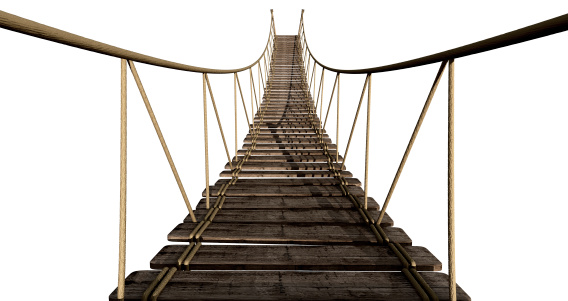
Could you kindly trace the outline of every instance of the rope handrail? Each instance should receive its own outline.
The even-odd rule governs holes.
[[[401,62],[376,67],[359,69],[339,69],[330,67],[323,64],[315,58],[308,45],[304,26],[303,15],[304,11],[302,10],[301,22],[300,27],[304,42],[310,57],[323,68],[334,72],[352,74],[362,74],[386,72],[416,67],[480,53],[493,50],[536,39],[568,30],[568,14],[563,15],[509,32],[459,47],[433,54]]]
[[[252,67],[260,61],[268,49],[272,35],[275,31],[272,16],[271,18],[269,34],[266,45],[259,58],[249,65],[245,67],[234,69],[218,69],[199,67],[184,64],[170,61],[146,55],[117,47],[90,39],[33,21],[0,10],[0,27],[5,29],[62,44],[86,50],[119,58],[166,68],[185,71],[202,73],[225,74],[238,72],[246,70]]]

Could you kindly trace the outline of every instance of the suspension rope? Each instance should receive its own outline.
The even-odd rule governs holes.
[[[188,199],[184,188],[178,173],[163,136],[159,126],[156,118],[150,104],[148,98],[142,85],[141,81],[134,65],[133,61],[128,60],[129,65],[145,105],[155,129],[173,173],[181,193],[193,222],[197,222],[196,221],[194,214]]]
[[[368,211],[366,207],[361,204],[357,197],[350,193],[346,179],[340,174],[343,167],[343,163],[341,169],[337,170],[333,164],[333,160],[329,153],[327,143],[323,139],[323,133],[315,124],[313,118],[310,118],[311,122],[311,127],[315,130],[318,135],[320,144],[322,144],[324,152],[328,160],[329,170],[334,173],[335,177],[340,181],[340,187],[343,193],[349,199],[360,214],[363,220],[367,223],[374,234],[379,244],[388,246],[395,254],[401,263],[403,267],[401,271],[418,293],[422,300],[438,300],[437,296],[416,270],[416,263],[399,243],[393,243],[383,230],[379,223],[375,223]],[[359,108],[367,85],[369,86],[368,101],[368,122],[367,127],[369,127],[370,97],[370,87],[371,83],[370,74],[368,74],[359,105]],[[365,183],[365,191],[367,191],[367,183]],[[339,95],[339,86],[338,88],[338,97]],[[369,136],[367,131],[367,140]],[[343,162],[346,160],[344,156]],[[356,119],[353,126],[355,126]]]
[[[217,108],[215,102],[210,83],[208,77],[207,73],[204,73],[208,88],[211,99],[216,117],[223,142],[226,153],[231,169],[233,169],[231,160],[230,156],[225,137],[223,131]]]
[[[448,249],[449,283],[449,300],[454,301],[457,299],[456,284],[455,252],[455,239],[454,210],[454,59],[449,59],[448,94]]]
[[[424,106],[416,125],[407,147],[400,164],[394,179],[392,183],[386,198],[380,214],[377,220],[377,223],[380,223],[385,213],[397,183],[405,164],[411,150],[420,128],[428,109],[444,70],[447,63],[447,61],[441,62],[441,64]]]
[[[366,142],[365,161],[365,165],[364,192],[364,209],[368,209],[367,205],[368,197],[368,175],[369,153],[369,140],[370,132],[371,110],[371,74],[369,74],[368,83],[368,89],[367,96],[368,94],[367,109],[367,115],[366,138]]]
[[[121,59],[121,120],[120,159],[120,211],[119,234],[119,259],[118,280],[117,299],[124,299],[125,277],[126,245],[126,204],[127,156],[127,73],[127,63],[125,59]]]
[[[337,73],[336,76],[332,90],[332,91],[328,107],[324,123],[323,127],[325,130],[325,128],[329,114],[331,105],[335,90],[339,75],[339,73]]]
[[[209,188],[209,164],[208,153],[209,155],[208,148],[208,133],[207,110],[207,94],[206,83],[205,72],[202,75],[203,81],[202,79],[203,85],[203,97],[204,129],[204,142],[205,164],[205,169],[206,191],[206,209],[209,209],[210,205]]]
[[[357,109],[356,114],[354,118],[353,124],[348,141],[345,152],[343,157],[343,161],[341,167],[341,169],[343,169],[345,164],[346,159],[350,145],[354,131],[358,117],[361,106],[367,86],[368,81],[370,76],[370,74],[369,73],[366,77],[365,81],[358,106]]]

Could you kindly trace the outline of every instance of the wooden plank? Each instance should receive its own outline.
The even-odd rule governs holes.
[[[368,300],[417,301],[422,300],[402,272],[353,272],[311,271],[307,272],[297,271],[176,271],[160,295],[159,300],[166,301],[199,300]],[[131,273],[126,279],[125,296],[126,301],[139,301],[148,286],[156,277],[159,271],[139,271]],[[448,301],[448,276],[439,272],[419,272],[437,295],[440,301]],[[458,285],[457,290],[457,301],[471,301],[470,297]],[[108,298],[112,301],[117,301],[116,290]]]
[[[320,139],[318,138],[303,138],[294,137],[296,138],[287,137],[271,138],[265,137],[261,137],[256,139],[257,144],[258,143],[320,143]],[[331,143],[331,139],[329,138],[322,138],[323,142],[330,143]],[[252,138],[245,138],[243,142],[248,143],[252,142]]]
[[[303,155],[297,156],[284,155],[262,156],[253,156],[248,157],[247,162],[255,163],[262,162],[327,162],[328,158],[322,155],[318,156],[301,156]],[[245,157],[243,156],[239,156],[236,158],[240,161]],[[343,158],[341,155],[338,162],[343,162]],[[238,163],[233,157],[233,164]],[[332,158],[335,160],[335,157]]]
[[[320,143],[257,143],[255,148],[259,150],[264,149],[280,149],[278,150],[287,149],[323,149]],[[327,144],[328,149],[336,149],[336,144]],[[252,146],[250,143],[246,143],[243,145],[243,149],[248,149]]]
[[[202,245],[190,262],[189,270],[324,270],[347,271],[401,271],[403,266],[398,258],[388,246],[349,246],[345,245],[323,246],[277,245]],[[417,271],[438,271],[442,270],[442,264],[430,251],[423,247],[407,246],[404,250],[415,260]],[[161,249],[157,255],[151,260],[150,265],[151,269],[161,269],[165,267],[172,267],[177,265],[177,261],[188,245],[167,245]]]
[[[287,129],[283,128],[279,129],[274,129],[276,128],[270,129],[266,128],[264,129],[260,128],[259,133],[272,133],[270,134],[279,133],[304,133],[315,134],[315,132],[312,128],[294,129]],[[325,129],[321,131],[323,132],[321,133],[325,133]]]
[[[207,242],[238,243],[288,244],[327,245],[332,244],[355,245],[367,245],[376,244],[377,240],[373,233],[368,225],[353,224],[337,226],[338,225],[302,225],[290,224],[286,225],[250,223],[217,223],[213,222],[206,229],[201,236],[202,241]],[[168,241],[183,242],[188,242],[190,234],[198,223],[181,223],[172,230],[168,236]],[[403,245],[411,245],[412,241],[401,228],[394,227],[387,227],[383,229],[392,242],[397,242]]]
[[[343,209],[354,208],[353,203],[346,197],[268,197],[257,197],[248,196],[244,197],[227,197],[223,205],[223,210],[236,209],[285,209],[289,208],[306,209]],[[379,210],[379,205],[373,198],[369,197],[368,200],[368,212]],[[206,208],[205,199],[203,198],[198,203],[196,210]],[[211,204],[215,204],[218,198],[210,198]]]
[[[265,155],[288,155],[292,156],[297,155],[318,155],[323,156],[325,154],[323,149],[315,150],[316,149],[308,150],[297,150],[289,149],[291,150],[275,149],[255,149],[251,152],[252,156]],[[242,149],[237,152],[238,155],[244,155],[248,150]],[[333,156],[336,154],[336,149],[332,149],[327,151]]]
[[[239,173],[239,177],[284,177],[326,177],[330,178],[335,176],[332,172],[324,170],[280,170],[282,171],[274,170],[260,170],[256,171],[252,170],[244,170]],[[228,170],[220,172],[220,177],[232,177],[232,171]],[[348,171],[342,171],[340,176],[347,177],[353,177],[352,173]]]
[[[262,186],[266,185],[271,186],[321,186],[336,185],[339,183],[337,179],[323,178],[286,178],[282,179],[239,179],[235,185],[239,184],[239,187],[250,186]],[[361,182],[356,178],[346,178],[347,185],[352,186],[361,186]],[[215,183],[214,187],[219,187],[224,184],[226,184],[231,180],[227,179],[220,179]]]
[[[305,170],[329,170],[329,167],[327,163],[315,162],[259,162],[261,163],[247,161],[242,165],[241,170]],[[338,170],[341,169],[342,165],[343,164],[333,163],[334,167]],[[225,169],[230,170],[230,166],[228,162],[225,166]],[[345,166],[343,166],[343,170],[345,170]]]
[[[355,224],[366,224],[366,222],[355,208],[343,209],[300,209],[288,208],[279,210],[245,209],[227,209],[225,208],[218,211],[213,220],[216,223],[249,223],[280,224],[284,225],[291,224],[321,224],[332,225]],[[197,221],[202,221],[209,211],[205,209],[196,209],[195,214]],[[387,227],[395,225],[393,221],[386,213],[381,222],[381,227]],[[379,211],[368,211],[375,221],[379,215]],[[189,215],[184,220],[185,223],[193,223]]]
[[[338,197],[343,196],[342,191],[338,185],[314,186],[271,186],[267,185],[259,186],[244,186],[239,185],[237,180],[237,184],[229,186],[226,190],[225,195],[229,197],[246,196],[257,196],[261,197],[277,196],[300,197],[322,196],[331,197]],[[349,187],[349,191],[353,196],[364,197],[364,192],[362,188],[358,186]],[[217,196],[219,191],[220,186],[210,186],[210,196]],[[202,196],[206,196],[205,190],[202,191]]]

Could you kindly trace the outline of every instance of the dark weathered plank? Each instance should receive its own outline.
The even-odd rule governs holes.
[[[270,186],[266,185],[260,186],[240,186],[238,180],[236,185],[229,186],[225,191],[225,195],[229,197],[238,196],[295,196],[300,197],[304,196],[308,197],[313,196],[343,196],[342,191],[338,185],[316,186]],[[353,196],[364,197],[364,192],[361,187],[355,186],[349,187],[349,191]],[[219,191],[219,186],[212,186],[210,189],[210,196],[217,196]],[[206,191],[204,190],[201,195],[206,197]]]
[[[258,209],[227,209],[226,208],[218,211],[213,220],[216,223],[247,223],[280,224],[284,225],[291,224],[319,224],[332,225],[355,224],[366,224],[366,220],[361,215],[355,208],[343,209],[300,209],[290,208],[278,210],[272,209],[268,210]],[[395,225],[393,221],[386,213],[381,222],[381,227],[387,227]],[[201,221],[207,214],[209,210],[203,209],[199,209],[194,212],[197,221]],[[369,211],[369,213],[376,221],[380,213],[377,211]],[[183,221],[187,223],[193,223],[189,214]]]
[[[230,197],[226,198],[222,208],[227,209],[285,209],[289,208],[306,209],[343,209],[354,208],[353,203],[346,197],[255,197],[247,196],[245,197]],[[379,210],[379,206],[373,198],[369,197],[368,200],[368,211]],[[199,201],[196,209],[205,209],[205,199],[204,198]],[[218,199],[212,197],[210,200],[211,207]]]
[[[260,138],[256,139],[257,144],[258,143],[321,143],[319,138]],[[329,138],[323,138],[322,141],[326,143],[331,143],[331,139]],[[245,138],[244,141],[246,143],[251,143],[253,139],[249,138]]]
[[[329,166],[327,163],[317,162],[259,162],[261,163],[247,161],[242,165],[241,170],[329,170]],[[340,170],[343,164],[333,163],[336,170]],[[230,169],[229,163],[225,164],[225,169]],[[345,170],[345,166],[343,166],[343,170]]]
[[[285,178],[281,179],[239,179],[237,183],[240,187],[249,186],[259,186],[267,185],[274,186],[272,185],[281,186],[319,186],[338,185],[339,180],[332,178]],[[347,185],[352,186],[361,186],[361,182],[355,178],[346,178]],[[231,180],[227,179],[219,179],[214,186],[219,187],[224,184],[226,184]]]
[[[411,284],[401,272],[341,272],[321,271],[317,272],[283,271],[177,271],[160,295],[159,300],[166,301],[197,300],[375,300],[412,301],[421,299]],[[160,271],[139,271],[131,274],[126,278],[125,300],[129,301],[140,300],[143,293]],[[439,272],[419,272],[438,296],[439,300],[444,301],[448,300],[448,276]],[[457,292],[458,301],[467,301],[472,300],[458,285]],[[115,290],[108,298],[113,301],[117,300]]]
[[[249,156],[247,162],[255,163],[260,162],[327,162],[328,158],[322,155],[320,156],[301,156],[303,155],[297,156],[274,155],[272,156]],[[344,158],[340,156],[338,162],[342,162]],[[243,156],[237,156],[238,160],[242,160]],[[233,164],[238,163],[233,157]],[[335,160],[335,157],[332,158]]]
[[[217,223],[213,222],[206,228],[201,237],[204,242],[245,243],[290,244],[326,245],[331,244],[362,245],[376,244],[377,240],[373,233],[368,225],[353,224],[345,225],[315,225],[293,224],[281,225],[275,224]],[[188,242],[190,234],[198,223],[181,223],[172,230],[168,236],[168,240],[179,242]],[[401,228],[393,227],[387,227],[383,229],[392,242],[397,242],[404,245],[411,245],[412,241]]]
[[[333,173],[328,170],[257,170],[259,171],[251,170],[244,170],[239,172],[238,176],[241,177],[334,177],[334,173]],[[232,171],[226,170],[220,173],[220,177],[232,177]],[[352,173],[348,171],[342,171],[340,176],[347,177],[353,177]]]
[[[287,149],[323,149],[322,145],[318,143],[257,143],[255,148],[259,150],[264,149],[280,149],[278,150]],[[336,144],[327,144],[328,149],[336,149]],[[247,149],[251,147],[251,143],[246,143],[243,145],[243,149]]]
[[[348,271],[400,271],[404,267],[394,252],[387,246],[312,246],[290,245],[202,245],[190,262],[189,269],[194,270],[323,270]],[[441,271],[442,263],[424,247],[408,246],[404,248],[415,262],[417,270],[424,271]],[[165,267],[172,267],[177,265],[177,261],[188,245],[167,245],[150,261],[150,267],[154,269],[161,269]]]
[[[287,150],[283,149],[253,149],[251,156],[270,155],[286,155],[284,156],[307,155],[311,156],[313,155],[324,156],[325,154],[324,149],[309,149],[305,150],[295,149],[291,149]],[[244,149],[241,149],[236,153],[240,156],[244,155],[248,151]],[[336,156],[336,150],[334,149],[327,150],[331,156]]]

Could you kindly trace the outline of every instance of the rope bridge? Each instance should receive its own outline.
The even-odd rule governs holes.
[[[249,66],[231,70],[200,68],[155,58],[88,39],[0,11],[0,27],[75,47],[121,58],[120,228],[118,288],[109,295],[109,300],[217,300],[221,299],[320,300],[470,300],[469,296],[456,284],[455,263],[453,143],[454,62],[456,58],[504,47],[568,30],[568,14],[482,41],[417,59],[380,67],[356,70],[342,70],[329,67],[319,62],[309,48],[302,15],[297,35],[277,35],[273,16],[266,45],[260,57]],[[149,262],[151,270],[134,272],[125,278],[126,212],[127,68],[133,76],[188,210],[188,217],[168,234],[168,240],[183,244],[167,245]],[[440,272],[442,263],[424,247],[413,246],[410,238],[401,228],[397,228],[386,211],[397,183],[445,69],[448,69],[448,225],[449,276]],[[371,83],[373,74],[419,66],[438,62],[440,66],[392,183],[382,205],[368,195],[369,148],[371,113]],[[173,69],[202,73],[206,188],[195,210],[191,205],[135,66],[135,61]],[[342,156],[339,151],[337,133],[333,144],[326,130],[331,105],[337,105],[336,134],[339,130],[341,75],[366,74],[350,133]],[[232,74],[234,79],[235,143],[233,156],[229,150],[208,74]],[[228,162],[214,186],[209,185],[208,127],[207,110],[209,100],[213,107]],[[363,184],[347,170],[345,165],[361,107],[366,100],[367,107],[366,126],[365,174]],[[249,130],[240,150],[237,143],[237,110],[243,110]],[[324,78],[328,73],[335,78],[329,102],[323,98]],[[248,78],[251,93],[249,107],[242,88],[239,74]]]

